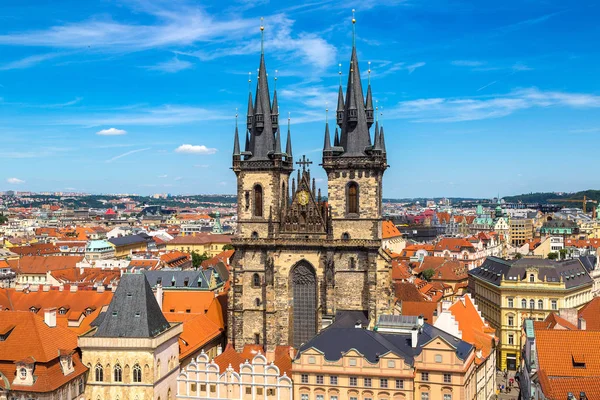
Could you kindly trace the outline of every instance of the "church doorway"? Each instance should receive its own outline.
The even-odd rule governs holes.
[[[312,338],[317,333],[317,283],[314,269],[311,264],[306,261],[301,261],[293,267],[290,273],[292,294],[293,298],[292,305],[292,313],[291,317],[293,322],[293,346],[298,348]]]

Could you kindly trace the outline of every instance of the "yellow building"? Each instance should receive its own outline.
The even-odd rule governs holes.
[[[78,338],[82,356],[82,362],[90,369],[85,394],[86,399],[108,399],[173,400],[176,394],[176,381],[179,370],[179,337],[182,332],[181,323],[170,324],[163,315],[148,283],[143,274],[124,274],[109,306],[98,326]]]
[[[148,242],[152,240],[150,236],[143,234],[137,234],[135,235],[131,235],[113,238],[108,240],[114,247],[115,254],[114,255],[115,258],[125,258],[131,256],[132,253],[146,251],[148,247]]]
[[[529,240],[533,239],[534,233],[535,232],[533,220],[528,218],[511,218],[509,222],[510,230],[510,234],[511,244],[514,246],[521,246]]]
[[[355,314],[348,318],[341,318],[301,347],[292,365],[292,373],[294,384],[294,400],[347,400],[370,399],[391,400],[408,399],[446,400],[473,399],[476,391],[475,351],[473,346],[443,331],[423,322],[423,318],[402,316],[382,315],[374,331],[364,329],[361,324],[354,325]]]
[[[167,251],[176,250],[190,253],[195,252],[202,254],[206,253],[208,256],[212,257],[216,256],[222,252],[225,245],[231,244],[231,235],[200,233],[194,233],[190,235],[178,236],[167,243]]]
[[[502,369],[515,370],[519,364],[521,344],[519,340],[523,319],[528,318],[543,320],[549,313],[565,308],[580,308],[593,297],[591,293],[593,282],[587,271],[578,259],[559,262],[538,258],[525,258],[518,260],[508,260],[492,257],[488,257],[482,266],[469,272],[469,290],[483,316],[498,333],[500,340],[498,347],[498,367]]]

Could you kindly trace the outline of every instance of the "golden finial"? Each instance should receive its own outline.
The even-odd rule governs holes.
[[[249,92],[251,92],[251,71],[250,73],[249,71],[248,76]]]
[[[264,26],[263,21],[264,23],[264,19],[265,18],[261,17],[261,23],[260,27],[261,35],[261,54],[264,54]]]
[[[379,118],[378,111],[378,100],[374,101],[376,102],[376,109],[375,107],[376,113],[376,120],[377,122]]]
[[[278,75],[278,70],[275,70],[274,84],[274,88],[276,91],[277,82],[278,78],[277,73]]]
[[[342,64],[340,63],[338,64],[339,70],[338,72],[339,76],[339,83],[341,87],[342,84]]]
[[[368,83],[370,86],[370,81],[371,67],[371,63],[369,60],[368,65]]]
[[[352,22],[353,26],[352,27],[353,43],[353,47],[355,47],[355,25],[356,21],[355,16],[355,9],[352,9]]]
[[[238,126],[238,109],[236,106],[236,110],[235,108],[236,111],[235,118],[236,129]]]
[[[326,123],[328,123],[328,102],[326,102],[326,111],[325,109],[326,113]]]
[[[290,129],[291,113],[292,112],[288,112],[288,132]]]

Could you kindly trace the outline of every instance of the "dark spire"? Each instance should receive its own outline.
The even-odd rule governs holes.
[[[344,100],[341,82],[340,82],[338,94],[338,100],[336,117],[336,121],[339,126],[342,127],[343,122],[344,118]],[[341,70],[340,73],[341,75]]]
[[[253,117],[254,113],[252,101],[252,94],[250,89],[249,91],[248,103],[247,118],[247,128],[248,130],[252,129],[253,121]],[[251,80],[252,79],[248,79],[249,84],[250,86]]]
[[[366,116],[367,124],[369,128],[371,127],[374,121],[374,114],[372,97],[370,81],[370,75],[371,71],[370,67],[370,63],[369,61],[368,78],[368,86],[365,105],[365,112]],[[370,137],[369,135],[369,139],[370,141]]]
[[[292,158],[292,146],[291,139],[290,122],[290,118],[288,115],[288,129],[287,136],[286,153],[287,157]]]
[[[348,82],[345,99],[344,116],[340,141],[340,145],[344,148],[344,156],[361,156],[365,155],[365,149],[371,146],[370,142],[369,125],[367,118],[358,62],[356,47],[353,45]]]
[[[375,123],[374,135],[373,139],[374,147],[377,144],[379,132],[379,125],[377,120]]]
[[[377,123],[375,130],[374,137],[374,141],[373,150],[380,151],[382,151],[381,143],[380,138],[380,130],[377,125],[379,124]]]
[[[239,134],[238,133],[238,116],[236,112],[236,123],[235,128],[234,143],[233,156],[239,156],[240,154]]]
[[[281,140],[280,133],[279,129],[277,129],[275,141],[275,146],[274,150],[275,154],[281,154]]]
[[[339,147],[340,145],[340,141],[339,134],[337,126],[335,130],[334,141],[334,145],[335,147]]]
[[[384,135],[383,126],[380,129],[380,135],[379,133],[380,142],[380,146],[384,155],[386,152],[386,148]]]
[[[245,148],[245,152],[249,152],[250,146],[250,135],[248,131],[246,133]]]
[[[273,127],[271,116],[271,104],[264,55],[261,45],[261,54],[257,80],[257,84],[254,108],[254,114],[252,130],[252,134],[250,142],[250,150],[252,154],[251,159],[268,159],[270,151],[271,153],[275,145],[275,130]],[[261,43],[264,28],[261,24]]]
[[[330,135],[328,122],[326,122],[325,132],[324,145],[323,151],[330,151],[332,150],[331,147]]]

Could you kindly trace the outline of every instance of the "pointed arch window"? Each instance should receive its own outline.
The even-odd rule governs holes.
[[[254,186],[254,216],[258,217],[262,217],[263,215],[263,187],[258,184]]]
[[[118,363],[114,368],[114,381],[117,382],[122,382],[122,369],[120,365]]]
[[[139,364],[136,364],[133,369],[133,382],[138,383],[142,382],[142,370]]]
[[[260,274],[255,273],[253,276],[253,283],[252,281],[253,287],[260,287],[261,285],[261,279],[259,275]]]
[[[359,214],[359,200],[358,196],[359,190],[357,182],[349,182],[347,189],[347,214]]]
[[[103,367],[99,364],[97,364],[95,368],[95,381],[98,382],[103,382]]]

